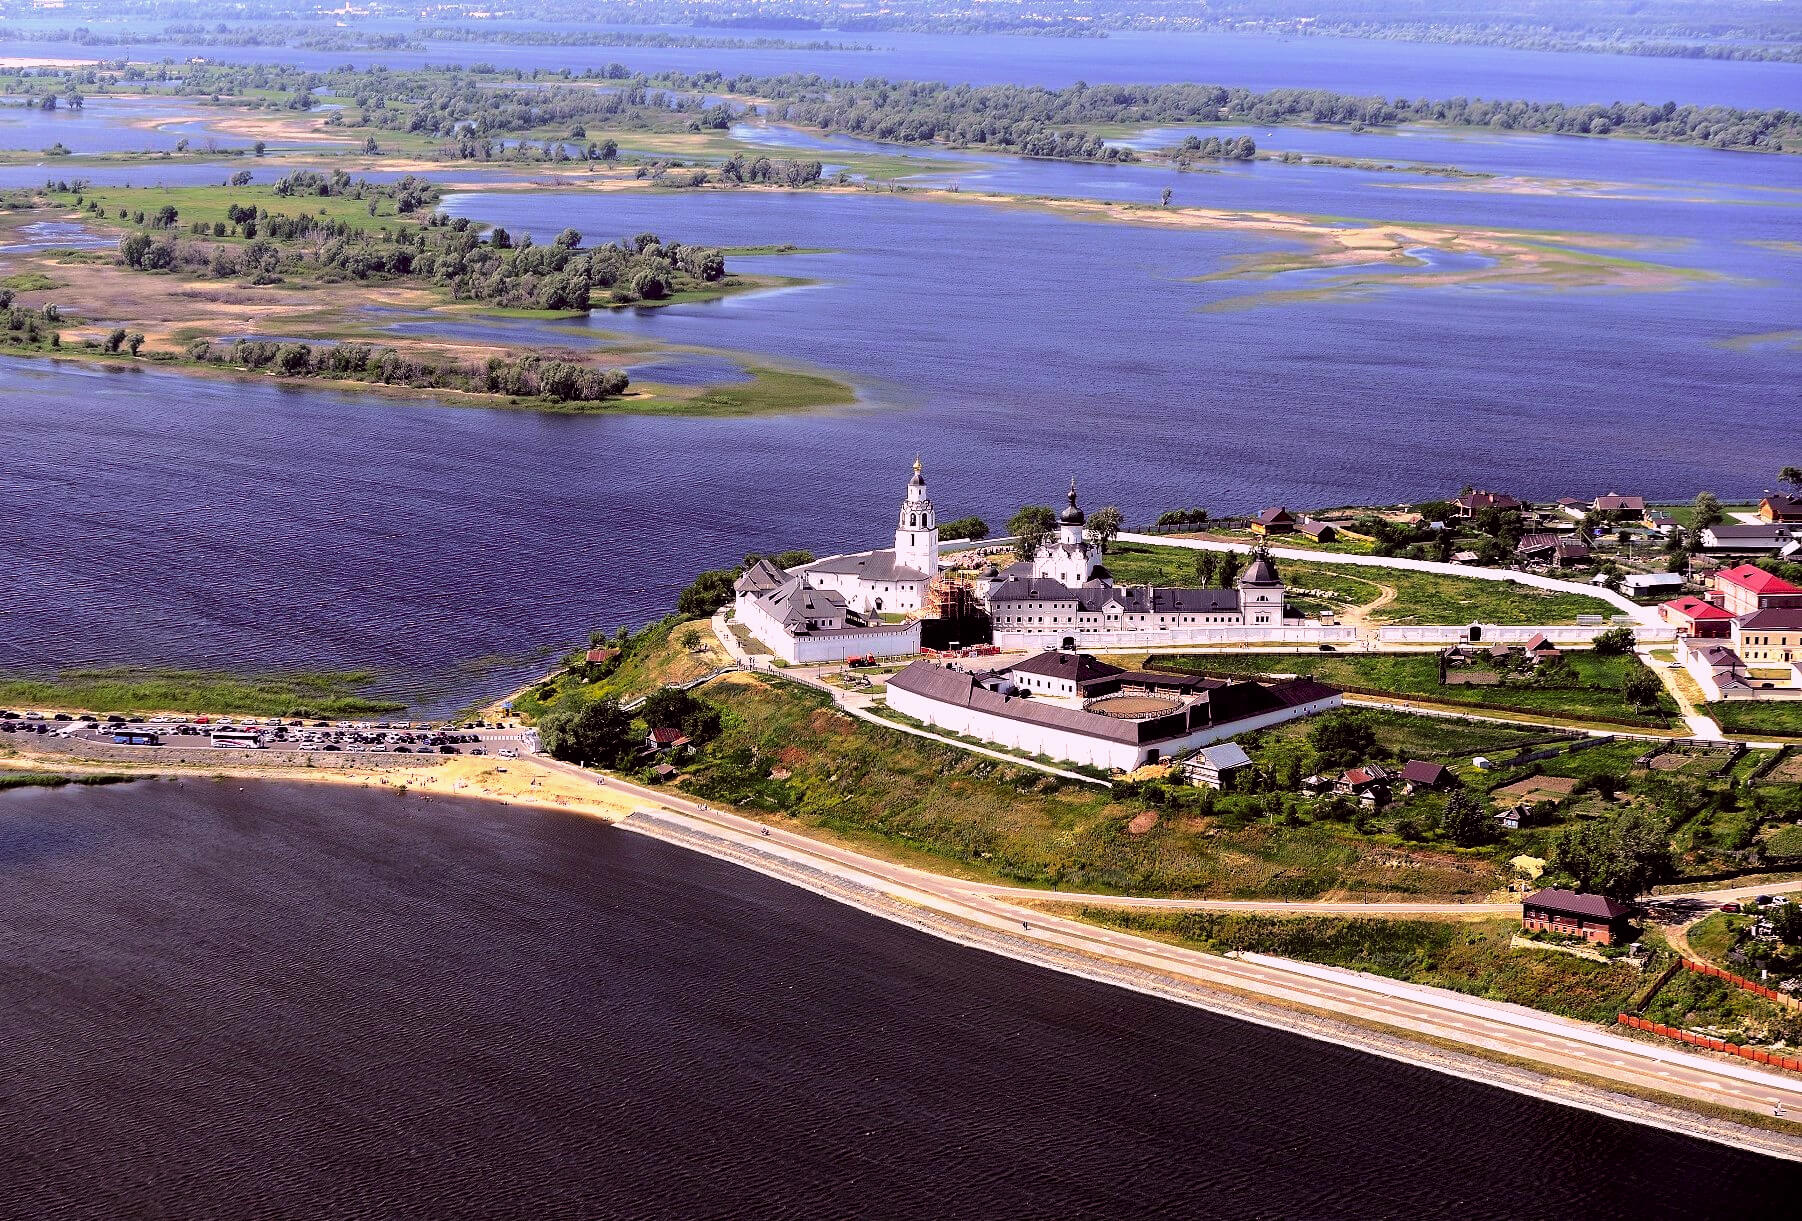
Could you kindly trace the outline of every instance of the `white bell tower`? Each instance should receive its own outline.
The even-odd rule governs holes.
[[[939,569],[939,535],[934,509],[927,495],[921,460],[916,457],[906,495],[900,509],[895,539],[896,567],[921,572],[929,579],[937,577]]]

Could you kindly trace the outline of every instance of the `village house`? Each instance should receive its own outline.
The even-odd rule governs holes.
[[[654,727],[647,732],[645,740],[645,749],[654,754],[684,751],[690,744],[690,739],[678,729],[667,727]]]
[[[1485,510],[1492,509],[1503,512],[1520,511],[1525,507],[1522,501],[1514,497],[1485,490],[1474,490],[1460,495],[1454,502],[1457,508],[1457,516],[1466,519],[1474,517]]]
[[[1761,522],[1756,524],[1720,524],[1706,528],[1701,533],[1701,543],[1706,550],[1730,553],[1757,554],[1776,554],[1784,552],[1796,540],[1794,527],[1786,522]]]
[[[1752,564],[1742,564],[1715,572],[1706,598],[1734,616],[1746,615],[1758,610],[1779,607],[1802,607],[1802,588]]]
[[[1304,519],[1296,525],[1296,531],[1322,543],[1329,543],[1338,538],[1340,532],[1337,526],[1330,523],[1308,519]]]
[[[1646,509],[1646,502],[1642,496],[1622,495],[1616,492],[1611,492],[1596,498],[1589,506],[1593,511],[1613,519],[1629,518],[1634,519],[1642,518]]]
[[[1375,809],[1388,804],[1392,795],[1390,774],[1378,764],[1366,764],[1346,771],[1333,785],[1333,791],[1339,795],[1353,798],[1366,807]]]
[[[1735,616],[1723,608],[1691,594],[1663,604],[1659,609],[1660,618],[1675,627],[1682,636],[1704,639],[1726,639],[1730,637]]]
[[[1234,787],[1237,777],[1247,773],[1253,766],[1251,759],[1241,747],[1233,742],[1224,742],[1201,749],[1180,764],[1182,775],[1190,785],[1228,791]]]
[[[1685,584],[1685,577],[1679,573],[1662,572],[1630,574],[1622,579],[1622,592],[1632,598],[1647,598],[1681,592]]]
[[[1522,927],[1530,932],[1540,931],[1580,938],[1594,944],[1612,945],[1630,935],[1631,906],[1606,897],[1559,889],[1546,889],[1525,897],[1523,901]]]
[[[1264,509],[1250,521],[1250,528],[1253,533],[1263,535],[1290,533],[1296,529],[1296,517],[1285,507]]]
[[[1761,520],[1768,523],[1802,524],[1802,497],[1787,494],[1767,493],[1760,502],[1758,509],[1758,515]]]
[[[1456,775],[1443,765],[1429,761],[1409,760],[1398,773],[1399,788],[1404,795],[1435,791],[1456,786],[1457,780]]]
[[[1534,533],[1523,536],[1516,548],[1516,557],[1524,562],[1543,564],[1559,568],[1585,564],[1591,559],[1591,549],[1582,542],[1548,533]]]

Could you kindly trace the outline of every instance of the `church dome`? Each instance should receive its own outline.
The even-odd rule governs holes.
[[[1058,517],[1061,525],[1083,525],[1086,519],[1084,514],[1077,505],[1077,493],[1074,478],[1068,493],[1068,501],[1067,506]]]
[[[913,467],[913,473],[909,482],[911,487],[924,487],[926,482],[923,475],[923,465],[921,459],[916,457]]]
[[[1276,586],[1282,584],[1268,555],[1258,554],[1240,579],[1240,585],[1259,586]]]

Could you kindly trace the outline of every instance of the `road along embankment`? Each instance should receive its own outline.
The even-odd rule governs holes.
[[[818,852],[786,835],[710,810],[696,817],[663,807],[638,809],[621,827],[715,856],[956,943],[1507,1089],[1776,1156],[1802,1161],[1802,1080],[1747,1078],[1739,1068],[1663,1048],[1645,1049],[1587,1027],[1523,1009],[1524,1018],[1487,1011],[1485,1002],[1428,988],[1397,996],[1360,981],[1320,978],[1290,965],[1217,957],[1104,929],[969,892],[967,883],[873,862],[870,871],[847,866],[844,851]],[[1709,1111],[1724,1109],[1768,1116],[1781,1104],[1789,1117],[1784,1130],[1769,1131],[1684,1107],[1685,1100]]]

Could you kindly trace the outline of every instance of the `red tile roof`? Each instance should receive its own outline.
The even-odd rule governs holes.
[[[1735,617],[1724,609],[1693,595],[1687,595],[1662,605],[1660,609],[1685,617],[1693,621],[1708,620],[1730,620]]]
[[[1718,572],[1715,576],[1716,583],[1731,583],[1758,595],[1775,594],[1802,593],[1802,588],[1752,564],[1743,564]]]

